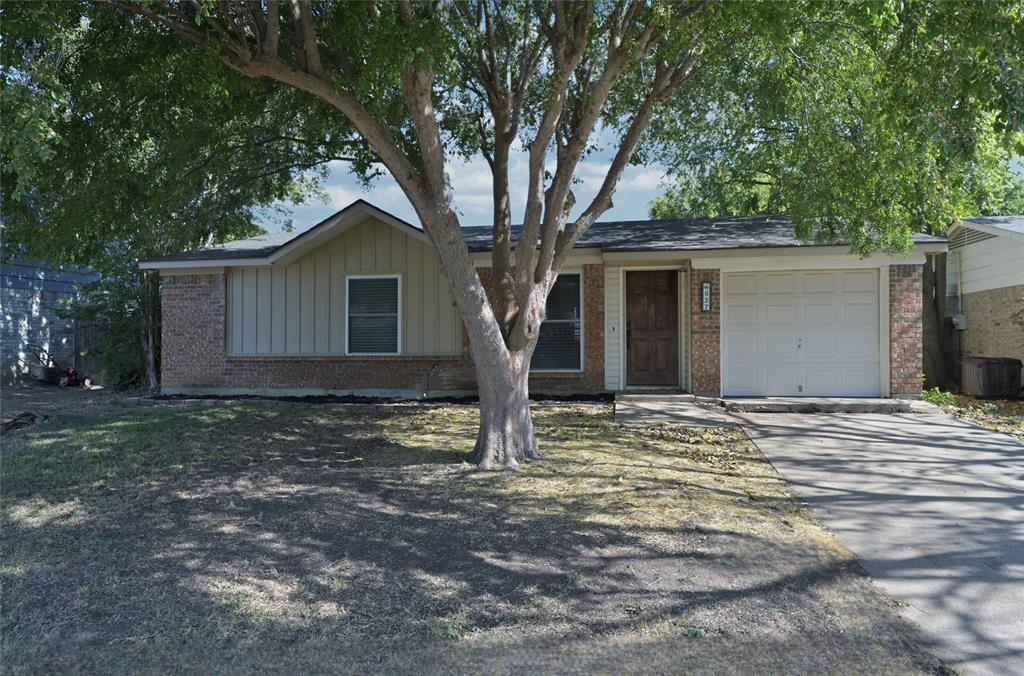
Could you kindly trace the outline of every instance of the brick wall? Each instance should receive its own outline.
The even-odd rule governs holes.
[[[921,393],[922,356],[922,271],[920,265],[892,265],[889,270],[890,342],[890,390],[893,397],[917,396]]]
[[[965,294],[962,299],[967,329],[960,333],[960,349],[964,357],[1009,357],[1024,360],[1024,332],[1020,326],[1013,323],[1011,319],[1012,315],[1024,308],[1024,284]],[[955,307],[955,299],[951,302],[951,307]]]
[[[693,269],[690,275],[690,287],[691,367],[691,391],[696,394],[717,396],[720,392],[720,272],[716,269]],[[711,282],[711,307],[709,311],[702,310],[702,286],[704,282]]]
[[[288,390],[297,393],[325,390],[342,393],[373,390],[380,394],[457,394],[475,390],[474,372],[467,346],[461,357],[403,356],[360,357],[228,357],[226,353],[226,280],[223,274],[166,276],[162,278],[163,333],[162,386],[165,392],[215,392]],[[596,393],[603,389],[604,276],[602,265],[584,265],[584,372],[568,374],[544,373],[531,377],[531,390],[538,392]]]

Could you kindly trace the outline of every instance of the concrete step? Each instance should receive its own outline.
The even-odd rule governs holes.
[[[763,398],[729,398],[719,399],[720,403],[727,411],[741,413],[906,413],[915,411],[914,402],[910,400],[872,398],[761,397]]]
[[[694,402],[696,398],[693,394],[681,393],[651,392],[644,392],[632,392],[627,394],[619,393],[615,395],[615,401],[620,402],[664,402],[668,403],[679,402]]]

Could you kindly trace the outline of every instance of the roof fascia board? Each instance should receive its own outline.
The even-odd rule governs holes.
[[[266,257],[255,258],[217,259],[198,259],[163,261],[144,261],[139,263],[139,268],[145,270],[155,270],[166,271],[200,269],[204,270],[229,267],[255,267],[271,265]],[[180,275],[189,273],[176,273]]]
[[[187,268],[165,268],[160,270],[161,277],[162,276],[204,275],[215,274],[223,274],[226,270],[222,267],[189,267]]]
[[[745,272],[775,270],[790,270],[879,268],[886,265],[896,265],[900,264],[921,265],[927,260],[924,253],[907,256],[875,255],[865,258],[861,258],[849,255],[825,255],[794,257],[779,257],[771,258],[747,256],[748,257],[694,258],[691,266],[695,269],[717,269],[727,272]]]
[[[646,258],[663,258],[673,256],[681,256],[692,259],[739,258],[769,258],[782,256],[791,257],[835,255],[854,256],[847,245],[828,245],[822,246],[804,245],[802,246],[780,246],[710,249],[690,249],[647,251],[611,251],[603,253],[605,260],[614,262],[622,260],[640,260]],[[948,248],[947,242],[923,242],[914,245],[913,254],[944,253]]]

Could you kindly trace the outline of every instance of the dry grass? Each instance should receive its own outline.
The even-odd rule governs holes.
[[[956,395],[956,405],[948,407],[944,407],[951,415],[972,421],[992,430],[1013,436],[1020,440],[1024,441],[1024,400],[1002,400],[980,399],[964,395]]]
[[[659,427],[636,430],[616,426],[605,406],[547,409],[536,413],[546,459],[516,475],[478,474],[462,462],[473,435],[476,411],[461,407],[382,414],[256,407],[57,414],[41,426],[4,436],[3,662],[8,672],[243,671],[600,672],[924,672],[940,669],[838,543],[795,501],[782,479],[740,432]]]

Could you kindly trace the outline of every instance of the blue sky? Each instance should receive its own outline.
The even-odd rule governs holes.
[[[313,202],[301,205],[282,204],[290,213],[295,232],[302,232],[340,209],[361,198],[408,221],[418,222],[415,212],[394,180],[388,175],[376,179],[368,191],[364,191],[344,162],[333,162],[329,167],[329,175],[324,185],[328,195],[328,202]],[[468,161],[460,158],[450,158],[449,169],[454,188],[455,200],[463,226],[490,225],[492,217],[491,178],[489,168],[481,156]],[[627,167],[613,198],[614,207],[602,216],[603,221],[647,219],[649,202],[665,191],[665,167],[658,165]],[[577,199],[573,215],[578,215],[596,193],[608,169],[613,152],[606,149],[594,153],[579,165],[577,173],[578,183],[573,189]],[[525,199],[528,155],[523,151],[513,152],[510,172],[514,222],[521,222]],[[1024,167],[1018,157],[1010,163],[1016,173],[1024,173]],[[279,229],[270,225],[270,231]]]
[[[286,204],[296,232],[301,232],[357,199],[361,198],[406,220],[417,222],[415,212],[394,180],[388,175],[375,180],[370,190],[364,192],[355,177],[351,175],[345,162],[333,162],[329,168],[330,174],[324,185],[329,201],[300,205]],[[463,225],[490,225],[492,218],[491,175],[484,158],[478,157],[468,161],[450,157],[449,170],[454,189],[455,201]],[[628,167],[620,182],[613,199],[614,206],[600,220],[623,220],[648,218],[648,202],[664,192],[664,167],[647,165],[642,167]],[[596,193],[609,167],[613,151],[606,150],[593,154],[580,164],[577,172],[578,184],[572,187],[577,199],[574,215],[582,211]],[[526,192],[527,155],[523,150],[512,154],[510,166],[513,220],[521,223]]]

